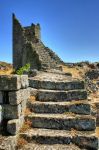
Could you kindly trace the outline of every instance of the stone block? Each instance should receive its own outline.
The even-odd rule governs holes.
[[[2,126],[1,126],[3,118],[3,110],[1,104],[0,106],[0,131],[2,128]]]
[[[21,75],[21,88],[23,88],[23,89],[28,87],[29,85],[28,79],[28,75]]]
[[[28,131],[24,131],[26,132],[20,134],[20,137],[24,138],[27,142],[32,143],[31,148],[32,146],[32,149],[31,150],[33,149],[32,145],[33,145],[33,142],[37,144],[38,142],[38,146],[40,143],[40,147],[36,149],[42,150],[40,149],[45,150],[83,150],[81,149],[86,150],[98,150],[98,137],[96,137],[94,132],[86,131],[88,132],[83,131],[85,132],[77,132],[76,130],[74,134],[72,131],[58,130],[46,129],[40,128],[36,128],[38,129],[32,128],[34,129],[29,129]],[[56,148],[57,147],[48,148],[50,144],[50,146],[53,145],[51,146],[57,145],[58,147]],[[63,144],[66,147],[62,148]],[[71,147],[67,147],[67,143],[69,146]],[[41,146],[42,145],[44,146],[42,149]],[[46,148],[45,149],[45,144],[46,144]],[[59,147],[60,145],[62,147]],[[72,147],[73,144],[73,149]],[[78,147],[75,147],[76,146]]]
[[[24,146],[24,150],[82,150],[77,146],[76,146],[73,144],[41,144],[35,143],[31,142],[33,143],[29,143],[25,145]],[[85,150],[84,148],[83,150]]]
[[[3,92],[0,91],[0,104],[3,104]]]
[[[90,116],[89,114],[86,118],[86,115],[81,115],[83,116],[78,115],[66,114],[37,114],[33,113],[29,115],[26,117],[26,121],[27,119],[32,122],[32,127],[37,128],[45,128],[49,129],[66,130],[76,129],[78,131],[94,131],[96,127],[96,125],[95,118],[90,117]]]
[[[71,104],[69,108],[69,112],[73,112],[72,113],[83,115],[82,114],[86,115],[90,115],[91,111],[91,108],[90,104],[86,103],[77,103],[79,104],[75,103],[77,104]]]
[[[21,89],[18,91],[9,92],[9,103],[12,105],[16,105],[22,102],[22,101],[26,101],[30,96],[30,94],[29,89]]]
[[[20,128],[20,124],[19,119],[16,119],[8,121],[7,126],[7,131],[12,135],[13,135],[17,134]]]
[[[12,134],[10,135],[14,135],[18,134],[19,131],[23,124],[24,120],[24,116],[22,116],[18,119],[9,120],[7,124],[7,129],[8,133]]]
[[[63,113],[70,113],[70,112],[72,113],[84,115],[90,115],[91,110],[90,105],[91,104],[83,103],[78,102],[80,103],[74,103],[74,104],[71,102],[47,102],[33,101],[35,102],[28,101],[27,105],[29,109],[33,112],[38,113],[50,113],[50,114],[54,113],[58,114],[58,113],[62,114]]]
[[[22,114],[24,115],[25,110],[27,105],[27,99],[21,102]]]
[[[66,101],[79,100],[83,100],[87,99],[87,92],[84,90],[76,90],[66,91],[62,91],[48,90],[38,90],[37,99],[37,100],[42,101]]]
[[[99,70],[95,69],[93,70],[89,70],[88,73],[87,71],[85,75],[90,79],[93,80],[94,79],[98,79],[99,75]]]
[[[33,88],[29,88],[30,92],[30,96],[36,96],[38,91],[37,89]]]
[[[4,112],[3,117],[6,119],[17,119],[21,116],[22,112],[22,109],[21,104],[14,106],[8,104],[4,104],[3,106],[3,110]]]
[[[52,144],[50,145],[55,144],[70,144],[72,141],[72,136],[71,131],[57,130],[44,129],[38,128],[37,129],[33,128],[34,129],[31,129],[27,131],[24,132],[26,133],[21,133],[21,135],[20,133],[21,137],[27,140],[27,142],[32,143],[30,142],[34,141],[34,143],[45,144]]]
[[[48,81],[44,81],[37,79],[30,78],[29,81],[29,86],[33,88],[40,89],[56,90],[71,90],[80,89],[84,89],[84,82],[82,81],[77,80],[71,81],[59,81],[61,82],[57,81],[50,81],[52,80]]]
[[[91,116],[92,117],[88,116],[90,117],[84,117],[86,118],[80,117],[76,117],[74,128],[79,131],[91,131],[96,129],[96,119],[95,118]]]
[[[0,78],[0,90],[7,91],[17,90],[23,88],[27,88],[28,84],[28,76],[26,75],[21,75],[23,76],[17,75],[1,75]]]
[[[91,135],[87,133],[87,136],[86,137],[82,135],[79,135],[73,138],[73,143],[80,147],[81,148],[83,148],[89,150],[98,150],[98,137],[96,137],[93,135],[89,136]]]

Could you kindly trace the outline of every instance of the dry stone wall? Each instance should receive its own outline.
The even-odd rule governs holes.
[[[0,77],[0,122],[1,132],[6,131],[12,135],[13,135],[17,134],[23,124],[24,120],[24,112],[26,108],[26,104],[29,97],[28,80],[28,76],[26,75],[18,76],[20,75],[3,75],[1,76]]]

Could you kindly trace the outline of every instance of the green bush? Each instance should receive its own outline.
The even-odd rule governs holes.
[[[30,70],[30,64],[29,63],[27,64],[16,71],[17,76],[18,75],[21,75],[25,72],[29,72]]]

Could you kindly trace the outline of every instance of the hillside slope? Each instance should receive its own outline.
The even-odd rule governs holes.
[[[0,75],[2,75],[11,74],[13,70],[12,64],[5,62],[0,61]]]

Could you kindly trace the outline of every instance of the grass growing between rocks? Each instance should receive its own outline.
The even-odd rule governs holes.
[[[34,96],[30,96],[30,97],[28,101],[32,102],[36,101],[36,97]]]
[[[24,139],[24,138],[19,135],[17,142],[16,150],[17,148],[17,150],[21,149],[26,145],[28,144],[28,141]],[[28,120],[26,120],[23,125],[22,128],[21,128],[19,133],[23,133],[29,130],[30,129],[31,129],[32,122]],[[28,113],[28,110],[27,111]]]
[[[32,123],[31,121],[27,120],[26,120],[23,125],[21,129],[20,128],[20,133],[23,133],[28,130],[31,129]]]
[[[30,109],[28,108],[26,108],[24,112],[25,117],[26,116],[31,114],[32,113]]]
[[[69,116],[75,117],[77,115],[75,113],[69,112],[65,112],[63,113]]]
[[[96,127],[96,131],[94,132],[96,132],[96,136],[99,137],[99,127]]]
[[[29,143],[24,139],[25,138],[19,137],[17,143],[17,149],[21,149],[22,148]]]

